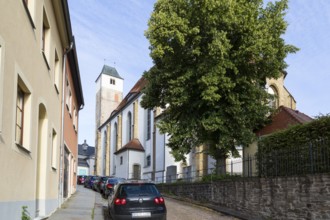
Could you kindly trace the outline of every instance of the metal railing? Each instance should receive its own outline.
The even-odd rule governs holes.
[[[311,142],[304,145],[296,146],[285,149],[279,150],[275,150],[268,153],[264,153],[260,152],[256,161],[257,161],[258,175],[262,177],[275,176],[290,176],[295,175],[310,174],[330,172],[330,144],[329,140],[325,139],[315,141]]]
[[[321,139],[323,140],[314,141],[302,146],[289,147],[283,150],[276,150],[266,153],[260,153],[256,156],[247,156],[244,158],[238,158],[230,160],[227,159],[226,167],[219,167],[220,170],[226,170],[226,174],[216,174],[216,169],[214,168],[199,170],[194,170],[190,167],[182,172],[178,173],[167,174],[163,173],[156,175],[155,180],[156,183],[171,183],[183,181],[186,182],[193,182],[205,180],[208,181],[215,179],[238,177],[269,177],[292,176],[330,172],[330,144],[329,140]]]

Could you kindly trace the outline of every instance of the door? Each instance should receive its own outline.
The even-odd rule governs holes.
[[[133,167],[133,179],[141,179],[141,169],[139,164],[134,164]]]

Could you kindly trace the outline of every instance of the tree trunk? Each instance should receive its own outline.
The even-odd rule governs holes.
[[[217,158],[216,161],[216,174],[219,175],[226,175],[226,157],[224,156],[220,158]]]

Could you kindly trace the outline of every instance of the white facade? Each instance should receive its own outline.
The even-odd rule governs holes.
[[[165,146],[168,140],[168,135],[160,134],[159,130],[154,124],[158,117],[155,117],[156,111],[144,109],[140,103],[142,99],[142,93],[139,92],[141,88],[136,90],[136,86],[142,81],[139,81],[133,88],[116,110],[112,113],[110,117],[99,129],[101,144],[101,152],[109,154],[109,164],[106,164],[106,155],[102,156],[101,168],[104,172],[100,175],[111,175],[128,179],[146,179],[158,182],[165,182],[166,178],[166,171],[168,167],[174,168],[176,172],[172,175],[172,179],[177,179],[177,173],[182,172],[182,162],[176,162],[170,153],[170,149]],[[104,167],[109,165],[109,173],[106,173]]]

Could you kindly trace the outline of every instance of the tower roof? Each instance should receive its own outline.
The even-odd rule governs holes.
[[[111,66],[104,65],[101,72],[97,78],[96,81],[98,80],[101,74],[103,74],[115,77],[121,79],[123,79],[118,73],[116,69],[113,67],[109,67]]]

